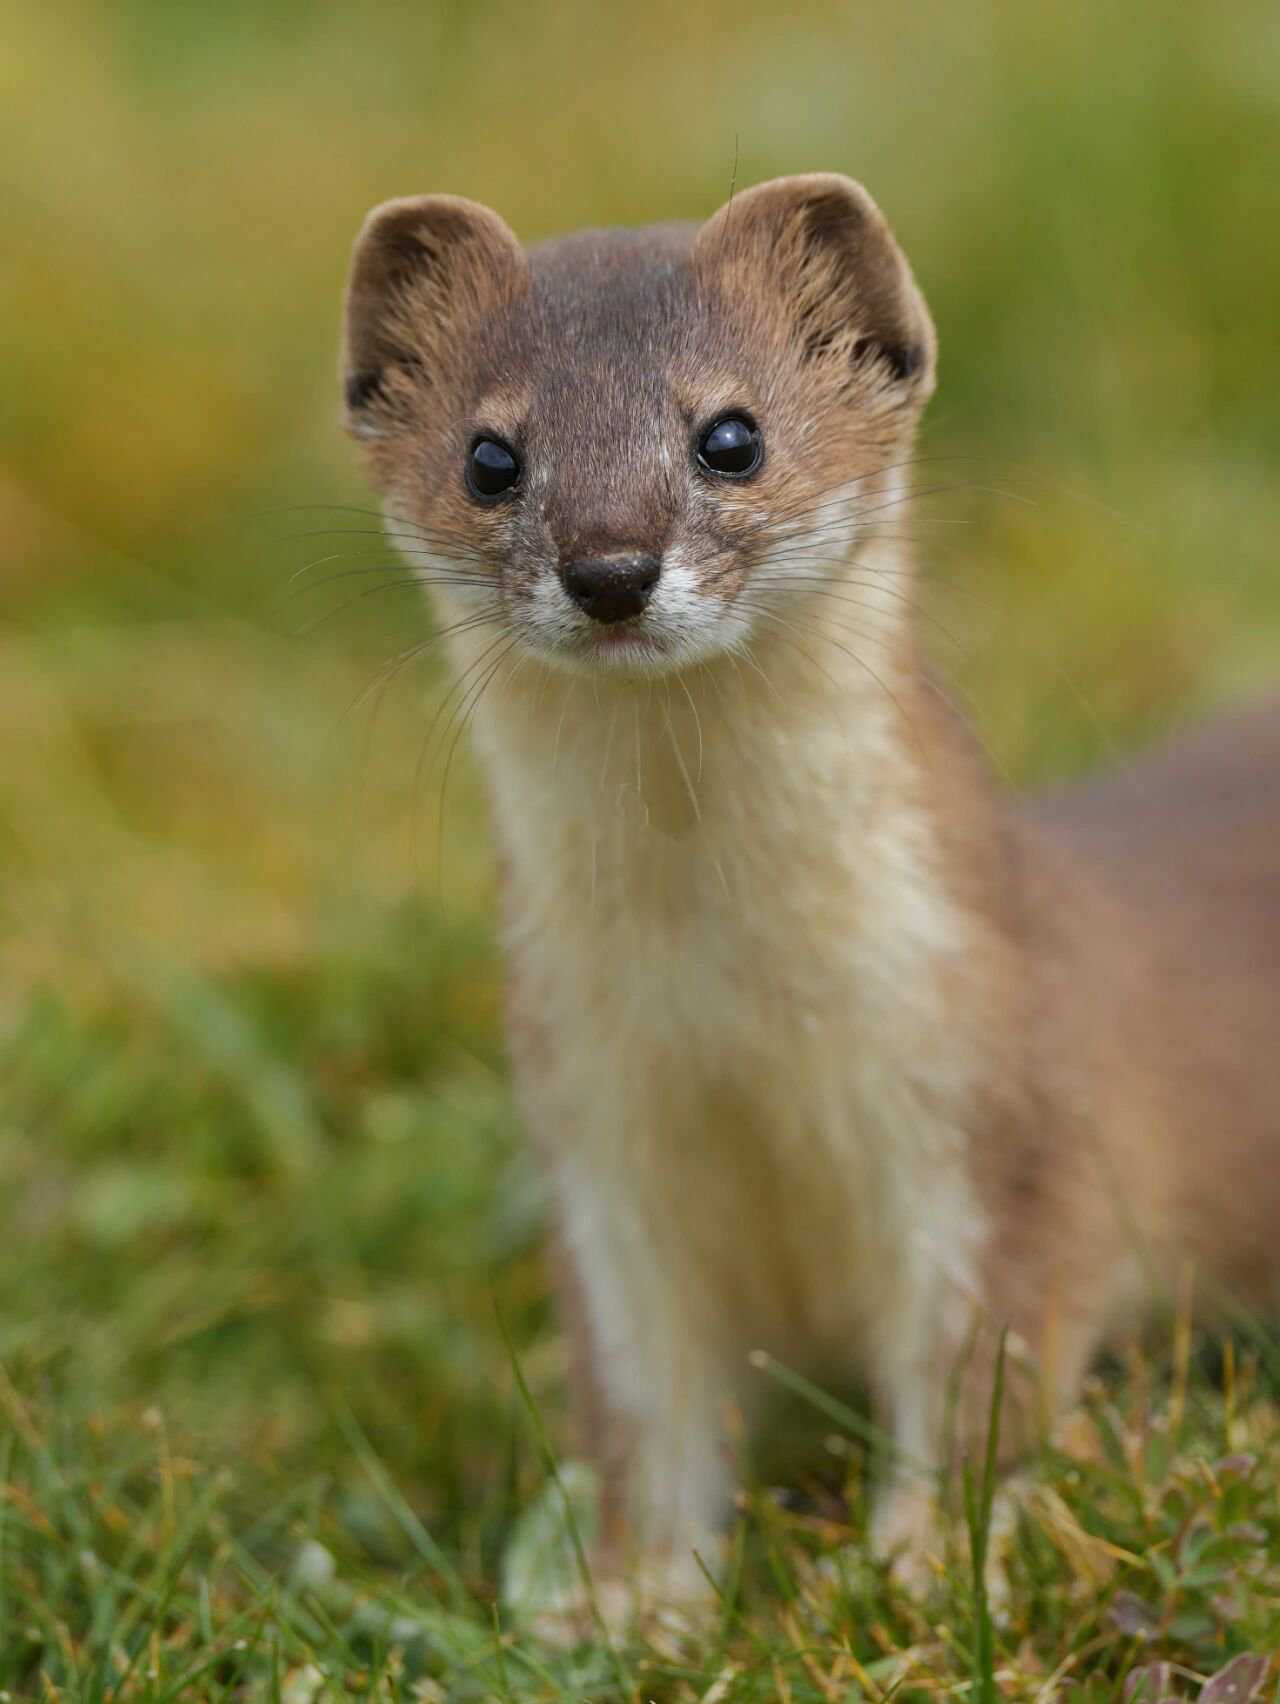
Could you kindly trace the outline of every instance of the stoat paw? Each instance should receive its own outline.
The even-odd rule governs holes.
[[[1028,1475],[1017,1473],[1007,1478],[997,1487],[993,1501],[988,1537],[988,1549],[985,1577],[989,1612],[998,1627],[1008,1627],[1012,1616],[1012,1591],[1010,1567],[1020,1516],[1033,1486]]]
[[[936,1497],[924,1488],[899,1487],[888,1492],[873,1522],[873,1543],[878,1557],[888,1562],[891,1580],[912,1596],[927,1603],[946,1580],[948,1548]],[[1013,1476],[999,1484],[993,1501],[984,1574],[989,1611],[996,1625],[1006,1625],[1010,1614],[1011,1590],[1009,1567],[1019,1517],[1029,1486],[1024,1476]],[[960,1541],[965,1561],[969,1555],[967,1534],[962,1529],[953,1536]]]
[[[601,1513],[597,1473],[586,1463],[568,1462],[519,1517],[503,1558],[500,1588],[502,1607],[514,1623],[550,1644],[566,1648],[599,1640],[605,1633],[614,1643],[638,1634],[676,1636],[698,1629],[715,1603],[715,1594],[692,1549],[632,1549],[624,1535],[606,1533]],[[710,1548],[697,1553],[713,1563],[719,1546],[709,1540]],[[582,1562],[584,1548],[591,1561],[584,1580]]]
[[[634,1596],[619,1582],[602,1582],[589,1589],[584,1585],[565,1588],[553,1598],[541,1604],[528,1617],[526,1627],[536,1640],[556,1648],[570,1649],[600,1639],[603,1634],[614,1642],[629,1638],[634,1617]]]
[[[541,1604],[528,1622],[529,1630],[543,1642],[563,1649],[599,1640],[603,1633],[613,1644],[662,1638],[685,1644],[711,1620],[716,1601],[713,1589],[700,1573],[656,1564],[639,1568],[634,1575],[594,1572],[590,1588],[583,1582],[563,1590],[554,1600]]]
[[[890,1576],[895,1584],[911,1596],[923,1601],[935,1596],[945,1576],[945,1544],[936,1495],[930,1487],[898,1486],[888,1490],[876,1510],[872,1525],[872,1548],[878,1559],[888,1563]]]

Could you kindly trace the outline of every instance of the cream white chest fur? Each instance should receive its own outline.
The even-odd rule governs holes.
[[[718,1523],[729,1487],[721,1414],[725,1397],[751,1408],[750,1350],[868,1374],[905,1453],[926,1460],[937,1444],[936,1359],[959,1351],[985,1229],[970,1187],[965,1129],[978,1062],[953,1007],[971,945],[968,923],[945,893],[930,815],[916,803],[910,731],[902,705],[835,647],[823,647],[821,666],[781,645],[673,683],[519,674],[483,698],[477,718],[507,867],[520,1088],[527,1116],[550,1165],[608,1413],[642,1440],[637,1467],[654,1542],[682,1557]],[[521,1025],[536,1028],[537,1041],[520,1046]]]

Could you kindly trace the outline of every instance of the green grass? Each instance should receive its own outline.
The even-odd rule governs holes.
[[[44,1367],[26,1398],[3,1382],[5,1500],[0,1507],[0,1685],[12,1696],[106,1699],[375,1697],[674,1699],[1041,1698],[1069,1679],[1086,1699],[1108,1699],[1154,1660],[1168,1660],[1184,1689],[1243,1655],[1280,1649],[1275,1415],[1254,1389],[1234,1384],[1229,1403],[1187,1387],[1179,1375],[1153,1388],[1144,1371],[1119,1398],[1096,1390],[1059,1444],[1042,1452],[1015,1536],[1001,1550],[1010,1588],[1010,1608],[992,1618],[967,1560],[963,1523],[940,1567],[937,1600],[925,1606],[900,1590],[865,1556],[861,1459],[846,1437],[827,1440],[828,1469],[787,1500],[765,1487],[746,1493],[722,1603],[702,1633],[660,1633],[611,1646],[601,1638],[570,1654],[541,1644],[494,1604],[494,1573],[502,1545],[534,1541],[510,1515],[551,1469],[518,1406],[496,1400],[474,1439],[506,1462],[498,1480],[452,1510],[395,1475],[349,1406],[367,1406],[368,1354],[348,1391],[315,1372],[313,1400],[325,1447],[312,1447],[308,1469],[285,1474],[280,1456],[263,1444],[214,1465],[159,1406],[92,1407],[67,1363]],[[990,1518],[989,1477],[971,1500],[972,1557],[982,1558]]]
[[[488,837],[474,773],[414,772],[445,678],[433,664],[397,683],[380,710],[343,715],[386,658],[424,630],[424,614],[400,592],[344,604],[353,582],[336,580],[285,604],[295,568],[332,553],[326,572],[366,564],[360,517],[292,505],[367,503],[335,424],[334,339],[345,253],[366,206],[393,193],[444,187],[494,202],[527,237],[578,224],[706,214],[738,182],[816,166],[853,170],[879,195],[909,250],[940,325],[941,385],[921,454],[968,458],[919,516],[937,659],[1013,781],[1074,772],[1280,675],[1280,409],[1280,255],[1271,226],[1280,41],[1270,0],[1039,9],[1012,0],[871,7],[515,6],[71,4],[0,12],[0,678],[0,1684],[12,1699],[662,1699],[1045,1698],[1060,1676],[1100,1704],[1145,1665],[1150,1700],[1280,1645],[1275,1353],[1248,1341],[1222,1371],[1172,1337],[1112,1370],[1040,1461],[1009,1563],[1010,1607],[986,1622],[971,1563],[987,1540],[981,1484],[926,1610],[891,1584],[865,1553],[865,1424],[774,1366],[815,1433],[784,1497],[773,1464],[751,1461],[725,1603],[705,1636],[556,1654],[522,1634],[498,1601],[505,1557],[530,1555],[558,1506],[543,1439],[564,1450],[565,1351],[549,1301],[538,1179],[521,1143],[502,1060]]]

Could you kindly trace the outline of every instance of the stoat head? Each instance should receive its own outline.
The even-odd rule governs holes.
[[[934,373],[934,336],[926,307],[883,217],[865,190],[844,176],[822,174],[774,180],[737,195],[703,226],[582,233],[526,250],[493,211],[448,195],[395,200],[372,211],[357,241],[346,297],[343,375],[347,425],[360,440],[406,550],[454,612],[490,617],[541,658],[569,666],[653,672],[684,666],[736,647],[816,591],[886,512]]]

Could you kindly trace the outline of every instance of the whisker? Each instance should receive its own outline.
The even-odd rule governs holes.
[[[827,617],[822,621],[794,622],[767,605],[755,604],[743,601],[741,607],[760,617],[785,621],[793,631],[806,631],[820,632],[829,627],[875,644],[896,655],[899,647],[895,639],[855,622],[846,622],[834,617]]]
[[[831,674],[800,642],[798,636],[802,630],[770,611],[762,610],[757,612],[761,619],[767,620],[784,630],[774,636],[775,640],[782,643],[788,643],[804,657],[811,667],[815,668],[838,693],[839,684]]]
[[[858,486],[867,487],[891,474],[904,469],[947,462],[977,461],[982,458],[964,454],[943,454],[934,456],[911,456],[892,463],[880,464],[865,473],[832,481],[813,494],[798,498],[773,510],[773,514],[796,515],[848,500]],[[767,527],[770,521],[766,520],[760,524]]]
[[[891,493],[880,502],[872,504],[859,504],[837,522],[821,522],[823,529],[833,533],[845,528],[862,525],[867,517],[935,496],[950,495],[965,491],[1004,496],[1033,506],[1033,500],[1008,492],[970,482],[937,483],[920,487],[910,487]],[[790,524],[798,520],[810,521],[815,514],[833,505],[820,505],[785,517]],[[937,521],[947,519],[943,517],[913,516],[913,524],[923,520]]]
[[[759,673],[784,709],[786,708],[786,700],[778,690],[775,684],[765,672],[755,657],[751,647],[744,640],[741,647],[741,656]]]
[[[390,591],[420,590],[424,583],[416,578],[382,583],[354,594],[335,607],[297,630],[296,637],[310,637],[321,627],[354,605],[380,593]],[[493,596],[496,605],[497,599],[496,592]],[[438,584],[458,582],[434,582]]]
[[[338,560],[361,560],[376,555],[382,556],[392,554],[389,546],[386,550],[351,552],[344,550],[332,552],[303,565],[291,573],[287,583],[291,585],[303,576],[316,568]]]
[[[556,733],[553,748],[553,753],[551,769],[551,779],[554,784],[557,769],[561,737],[570,702],[576,690],[579,677],[575,674],[562,703],[561,713],[557,723]]]
[[[1002,609],[973,588],[958,581],[929,572],[922,577],[921,585],[940,589],[968,600],[1000,622],[1013,622],[1019,638],[1066,687],[1076,704],[1102,742],[1112,763],[1122,768],[1129,762],[1128,755],[1120,748],[1096,707],[1068,669],[1037,640],[1025,622],[1020,622],[1006,609]],[[865,564],[854,564],[863,572],[890,572],[885,568]],[[934,617],[930,617],[943,633],[947,631]],[[964,656],[971,654],[958,646]],[[922,608],[921,615],[929,615]]]
[[[401,560],[392,560],[359,568],[338,571],[290,591],[268,610],[268,615],[273,617],[304,596],[327,585],[358,577],[408,573],[412,577],[402,583],[420,586],[446,585],[483,586],[491,580],[489,576],[462,574],[449,574],[446,569],[436,572],[407,565]]]
[[[987,740],[976,721],[977,702],[974,694],[962,681],[953,680],[948,683],[949,688],[960,693],[972,712],[967,723],[993,765],[1008,785],[1013,786],[1012,778],[1003,762]],[[897,650],[884,636],[868,633],[863,627],[837,621],[832,624],[852,637],[878,643],[893,651]],[[949,697],[925,670],[920,670],[920,676],[928,688],[943,704],[950,705]],[[967,659],[970,655],[952,636],[947,635]],[[801,623],[799,630],[804,630],[808,624]],[[814,631],[821,631],[821,627],[815,627]],[[759,612],[768,615],[771,611]]]
[[[635,764],[635,780],[637,795],[644,811],[646,826],[650,824],[651,819],[648,804],[643,791],[643,777],[642,744],[640,722],[640,707],[638,698],[633,700],[633,737]]]
[[[861,656],[835,638],[822,627],[814,626],[809,629],[815,636],[824,639],[847,656],[872,679],[885,695],[909,729],[920,753],[927,765],[932,771],[932,760],[913,720],[907,713],[899,698],[887,684]],[[784,619],[766,611],[764,619],[775,621]]]
[[[372,694],[374,701],[366,751],[387,693],[404,668],[444,640],[490,622],[491,618],[487,613],[473,615],[440,629],[401,651],[380,666],[342,712],[328,737],[331,742],[349,717],[355,713]]]
[[[422,879],[421,844],[420,832],[424,782],[432,752],[435,731],[447,710],[450,717],[445,729],[446,734],[451,724],[456,695],[461,692],[464,698],[472,680],[495,650],[507,637],[505,633],[500,634],[463,668],[450,685],[440,701],[423,737],[415,769],[413,800],[412,854],[415,873],[415,885],[420,887]]]
[[[966,649],[945,624],[936,615],[901,587],[860,581],[857,576],[829,576],[790,572],[784,575],[752,577],[748,584],[761,587],[798,585],[805,587],[807,596],[820,596],[873,612],[884,613],[877,604],[849,597],[842,587],[871,591],[882,597],[889,597],[932,626],[962,655],[968,656]]]
[[[895,464],[889,464],[853,478],[837,481],[819,491],[815,497],[805,497],[775,508],[758,524],[765,531],[780,518],[787,520],[823,513],[834,507],[859,502],[858,487],[868,495],[880,494],[868,489],[887,474],[908,466],[921,465],[930,461],[977,459],[961,456],[956,457],[918,458]],[[889,496],[909,498],[967,490],[1006,497],[1027,504],[1034,504],[1034,500],[1020,493],[978,481],[935,481],[921,485],[911,485],[889,492]],[[862,513],[872,512],[864,507]]]
[[[436,546],[441,547],[441,551],[462,560],[484,561],[489,559],[472,542],[458,535],[417,532],[402,532],[385,527],[381,528],[320,528],[282,536],[273,542],[290,543],[311,538],[332,538],[341,537],[382,539],[399,547],[410,546],[419,551],[429,550]]]
[[[681,745],[672,720],[672,698],[669,678],[664,675],[662,681],[665,696],[664,721],[679,772],[693,810],[695,821],[701,822],[701,810],[697,795],[696,787],[690,776]]]
[[[747,534],[748,541],[765,539],[771,554],[804,544],[805,530],[819,531],[824,541],[834,542],[866,529],[869,517],[902,511],[909,505],[930,497],[966,491],[1005,496],[1012,500],[1032,505],[1034,500],[1001,488],[970,482],[940,482],[897,491],[875,503],[860,501],[855,494],[847,490],[837,499],[773,510]],[[964,517],[935,516],[912,513],[911,525],[950,526],[972,524]],[[817,517],[837,504],[849,511],[833,521],[818,521]]]
[[[618,713],[618,702],[615,697],[612,707],[603,752],[597,788],[597,793],[603,793],[609,766],[609,761],[612,751]]]
[[[1019,622],[1011,612],[999,607],[972,587],[929,570],[922,575],[919,584],[926,589],[934,587],[967,600],[1000,622],[1012,622],[1020,639],[1067,689],[1076,705],[1102,743],[1112,763],[1123,769],[1129,760],[1088,695],[1065,665],[1040,643],[1024,622]],[[856,569],[857,573],[892,577],[899,571],[890,564],[873,564],[858,560],[849,562],[833,556],[831,561],[837,572],[832,577],[836,583],[856,584],[856,579],[838,571],[846,566]],[[917,612],[947,638],[964,657],[972,656],[934,613],[916,604]],[[789,572],[774,581],[769,574],[753,575],[749,583],[783,585],[796,576]],[[809,560],[819,566],[821,558],[812,554]]]
[[[704,753],[703,731],[699,714],[696,703],[681,672],[677,677],[691,708],[694,718],[698,744],[698,754],[696,780],[701,783],[702,776]]]
[[[725,702],[724,690],[715,672],[709,665],[706,660],[699,659],[697,663],[700,673],[706,677],[719,702],[723,706]],[[700,735],[700,768],[701,766],[701,733]]]
[[[981,730],[975,715],[971,714],[965,718],[966,726],[972,737],[976,739],[993,768],[1011,791],[1015,789],[1015,782],[1007,766]],[[943,705],[954,714],[954,708],[946,691],[925,671],[921,671],[921,678],[924,685]],[[974,695],[961,683],[952,681],[951,686],[957,687],[972,711],[976,709]]]
[[[444,887],[444,861],[447,791],[455,753],[461,738],[478,704],[504,663],[518,643],[518,638],[513,635],[472,691],[468,700],[460,706],[460,711],[453,719],[456,724],[444,763],[441,781],[437,819],[436,865],[439,900],[442,914],[448,915]]]
[[[250,512],[250,519],[264,519],[291,513],[321,513],[354,514],[384,521],[388,518],[383,509],[339,503],[305,503],[279,506]],[[418,524],[406,521],[407,526]]]
[[[767,542],[756,551],[757,558],[775,561],[786,561],[798,553],[811,553],[823,547],[836,548],[860,542],[909,543],[920,547],[928,541],[909,533],[887,531],[879,524],[863,525],[861,518],[856,518],[846,526],[826,526],[819,529],[801,529]],[[952,528],[971,527],[975,522],[965,517],[935,517],[915,515],[911,517],[912,527],[931,526]]]
[[[397,556],[391,560],[351,569],[339,570],[307,583],[286,596],[275,609],[283,608],[288,603],[324,586],[353,578],[392,573],[408,573],[413,576],[412,583],[425,586],[440,583],[476,585],[485,583],[486,576],[464,573],[450,573],[446,570],[434,571],[409,564]]]

